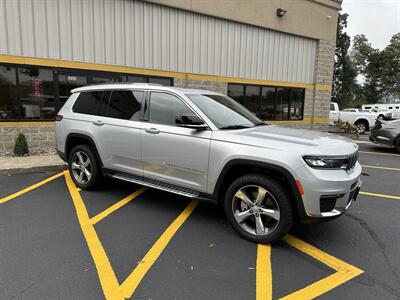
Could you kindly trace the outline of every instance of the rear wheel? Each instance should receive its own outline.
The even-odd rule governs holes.
[[[73,148],[70,153],[69,158],[69,171],[72,178],[76,186],[82,189],[90,189],[94,188],[100,179],[101,175],[98,163],[91,147],[86,145],[78,145]]]
[[[357,133],[360,134],[364,134],[367,130],[368,126],[367,122],[363,121],[357,121],[355,124],[355,125],[357,128]]]
[[[280,240],[292,227],[294,217],[288,194],[281,183],[267,176],[256,174],[250,174],[239,178],[232,183],[228,189],[225,198],[224,207],[227,218],[240,235],[251,241],[259,243],[272,243]]]

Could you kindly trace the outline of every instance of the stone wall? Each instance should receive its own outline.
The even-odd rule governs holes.
[[[186,88],[203,89],[212,91],[224,94],[226,95],[228,91],[228,85],[227,83],[208,80],[198,80],[192,79],[178,78],[174,78],[174,86],[179,87]]]
[[[31,154],[48,153],[55,153],[55,138],[54,125],[39,125],[33,126],[31,125],[27,126],[21,125],[23,126],[0,126],[0,156],[10,154],[13,152],[15,141],[19,133],[23,133],[26,137],[29,149]]]

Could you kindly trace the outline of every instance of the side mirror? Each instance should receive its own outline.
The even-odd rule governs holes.
[[[198,116],[194,115],[178,115],[175,120],[175,122],[178,127],[182,127],[194,129],[199,130],[204,130],[208,128],[208,125],[203,122]]]

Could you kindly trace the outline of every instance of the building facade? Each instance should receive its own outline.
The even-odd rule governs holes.
[[[50,151],[55,147],[53,122],[58,111],[68,97],[71,89],[82,85],[109,82],[146,82],[183,87],[208,89],[227,94],[247,107],[261,118],[270,123],[320,130],[327,129],[334,58],[337,18],[341,0],[166,0],[0,0],[0,155],[12,151],[15,139],[19,132],[24,132],[32,151]]]

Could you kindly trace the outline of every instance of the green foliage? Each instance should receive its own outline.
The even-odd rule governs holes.
[[[26,138],[24,134],[20,133],[17,138],[15,142],[14,151],[14,155],[17,156],[24,156],[28,154],[29,154],[28,144],[27,143]]]
[[[338,18],[337,33],[334,70],[333,75],[333,80],[332,101],[338,102],[339,106],[343,107],[354,98],[354,92],[357,88],[356,78],[357,76],[357,71],[349,56],[349,49],[351,41],[350,36],[344,31],[347,26],[347,22],[348,14],[339,14]]]
[[[389,44],[381,53],[381,60],[383,65],[381,70],[382,78],[382,83],[385,88],[384,96],[387,98],[391,98],[400,99],[400,33],[396,33],[392,38]]]

